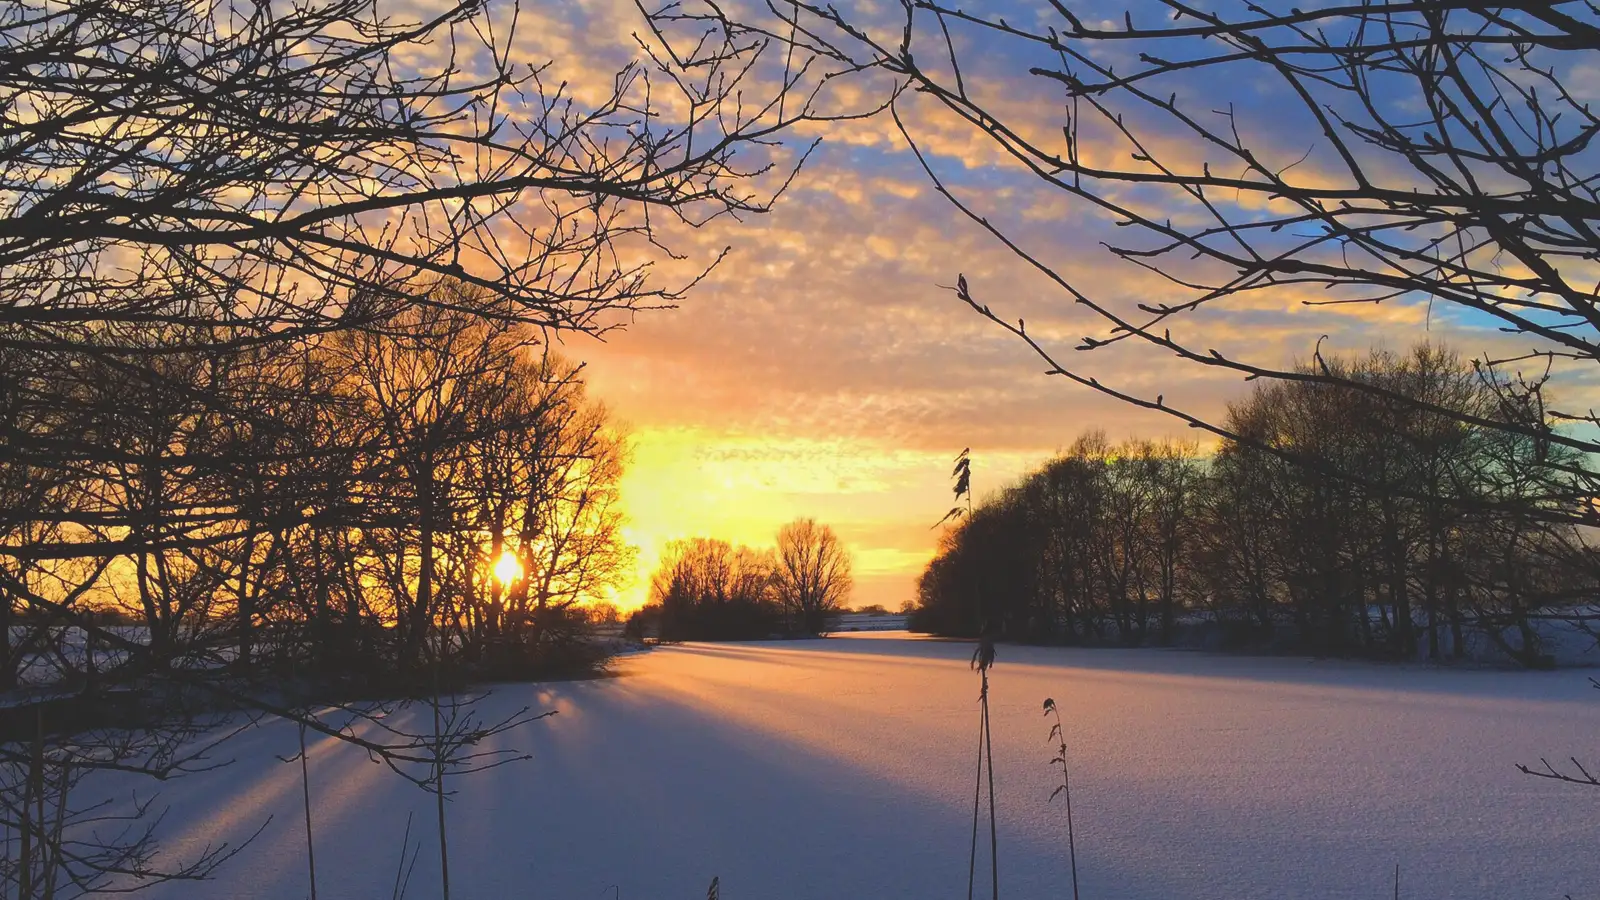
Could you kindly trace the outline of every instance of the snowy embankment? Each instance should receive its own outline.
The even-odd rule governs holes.
[[[1600,698],[1583,673],[1464,671],[1165,652],[1002,647],[992,683],[1002,891],[1007,898],[1070,897],[1062,809],[1046,801],[1055,783],[1040,702],[1054,696],[1067,719],[1083,897],[1095,900],[1389,897],[1398,862],[1404,898],[1548,898],[1592,896],[1600,881],[1600,793],[1521,776],[1512,764],[1575,755],[1600,761]],[[618,679],[500,688],[488,703],[510,710],[526,704],[561,712],[501,741],[531,750],[535,760],[457,780],[448,812],[452,898],[701,898],[714,874],[730,900],[956,897],[965,894],[974,782],[977,678],[967,667],[971,644],[879,638],[669,647],[628,658]],[[247,836],[270,814],[271,824],[213,883],[162,886],[157,897],[292,898],[308,895],[298,767],[272,759],[293,751],[293,729],[269,728],[246,734],[232,750],[235,765],[168,785],[170,848]],[[439,897],[432,799],[359,753],[321,740],[310,749],[320,896],[387,899],[409,812],[422,846],[407,896]]]

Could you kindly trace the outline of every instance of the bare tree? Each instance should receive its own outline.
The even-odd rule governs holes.
[[[798,631],[810,634],[821,634],[826,630],[828,618],[843,608],[852,590],[851,559],[848,550],[832,529],[809,518],[800,518],[782,527],[777,536],[776,564],[772,575],[777,598]]]
[[[480,722],[449,696],[484,585],[483,455],[520,443],[514,512],[518,552],[540,563],[539,604],[561,606],[603,588],[620,552],[613,492],[623,450],[598,409],[573,398],[570,370],[549,390],[526,348],[559,332],[594,334],[625,324],[635,311],[672,306],[722,258],[689,259],[671,248],[689,228],[768,210],[810,150],[777,142],[781,130],[817,117],[821,80],[783,62],[769,43],[642,19],[638,53],[596,97],[578,98],[547,62],[518,59],[516,0],[454,2],[420,15],[368,0],[310,0],[304,3],[42,0],[0,10],[0,632],[0,687],[84,691],[85,720],[51,733],[58,774],[36,759],[37,735],[13,729],[0,737],[0,751],[22,768],[0,788],[0,808],[34,812],[7,820],[34,838],[30,858],[4,875],[27,897],[73,846],[66,797],[107,713],[106,693],[134,689],[193,702],[164,722],[127,723],[157,741],[193,735],[197,715],[224,708],[283,718],[366,750],[436,794],[443,809],[445,775],[481,764],[472,744],[534,716]],[[369,677],[399,663],[432,683],[390,681],[399,692],[428,698],[435,712],[431,734],[392,731],[394,703],[342,706],[339,677]],[[93,864],[135,876],[153,836],[109,846]],[[8,715],[44,710],[40,696],[15,694]],[[552,445],[535,440],[557,411],[568,418]],[[139,627],[111,626],[106,611],[132,613]]]
[[[125,781],[129,773],[165,778],[202,771],[218,765],[207,753],[231,732],[214,717],[194,717],[169,708],[165,715],[136,694],[126,693],[99,701],[118,704],[123,721],[104,728],[104,711],[97,715],[78,697],[62,696],[24,708],[10,707],[0,721],[6,742],[0,746],[0,828],[5,829],[7,851],[0,859],[0,885],[17,900],[56,900],[103,893],[122,893],[158,883],[205,879],[243,846],[217,843],[183,859],[160,858],[156,830],[161,818],[151,796],[85,801],[82,794],[104,795],[108,789],[99,785],[83,791],[84,784],[108,777]]]
[[[632,619],[634,631],[640,631],[647,622],[653,622],[661,640],[734,640],[767,638],[781,630],[781,613],[772,595],[774,561],[770,553],[716,539],[692,538],[669,542],[652,577],[649,604]]]
[[[623,325],[634,311],[672,306],[720,257],[690,262],[666,248],[675,235],[721,217],[765,212],[808,152],[776,143],[781,130],[817,116],[817,81],[798,69],[756,91],[754,71],[777,64],[769,44],[644,21],[640,61],[622,67],[607,93],[586,106],[550,78],[550,67],[515,59],[516,3],[453,3],[424,19],[391,18],[372,0],[322,0],[285,9],[234,1],[139,0],[129,5],[22,3],[0,12],[0,107],[20,123],[0,145],[0,344],[31,355],[80,351],[133,391],[172,395],[212,415],[264,422],[250,397],[215,390],[151,359],[307,340],[321,333],[378,328],[400,308],[420,304],[463,309],[429,287],[447,278],[469,287],[470,315],[552,331],[595,333]],[[56,514],[103,533],[0,544],[0,555],[76,560],[143,542],[223,541],[217,522],[260,525],[223,507],[209,516],[168,516],[158,529],[110,509]],[[40,469],[145,462],[107,435],[10,433],[0,453]],[[186,461],[198,477],[231,467],[242,446],[194,448]],[[46,393],[28,397],[34,406],[77,409],[83,400]],[[7,518],[39,515],[18,505],[0,512]]]
[[[658,57],[621,69],[610,94],[585,107],[548,78],[548,67],[515,59],[516,4],[450,3],[424,19],[392,19],[370,0],[321,0],[284,10],[223,0],[198,4],[141,0],[130,4],[18,4],[0,18],[0,94],[27,128],[0,148],[0,175],[7,189],[0,246],[4,323],[26,327],[6,339],[25,345],[87,336],[73,329],[88,323],[145,322],[206,330],[211,341],[279,340],[289,331],[348,327],[386,299],[407,302],[414,278],[456,277],[505,301],[499,314],[554,328],[602,328],[606,311],[672,303],[680,288],[652,283],[645,268],[607,251],[631,236],[650,237],[646,207],[697,222],[732,213],[761,212],[786,179],[766,151],[779,128],[814,115],[804,96],[779,104],[793,82],[776,85],[764,101],[731,93],[765,48],[712,34],[679,52],[664,32],[654,33]],[[778,176],[763,192],[749,177],[770,171]]]
[[[903,0],[887,18],[816,3],[769,3],[773,24],[749,16],[740,27],[790,41],[795,51],[848,70],[881,72],[893,81],[894,119],[934,186],[960,214],[1057,287],[1063,301],[1096,316],[1103,328],[1071,348],[1086,357],[1117,345],[1249,377],[1333,385],[1580,455],[1541,463],[1539,503],[1521,511],[1548,520],[1600,523],[1596,482],[1584,460],[1599,449],[1591,410],[1546,406],[1545,383],[1565,371],[1583,378],[1600,359],[1600,304],[1589,265],[1600,251],[1600,198],[1593,142],[1600,120],[1579,84],[1600,51],[1592,4],[1577,0],[1524,4],[1395,0],[1301,8],[1239,4],[1214,9],[1165,0],[1110,20],[1054,0],[1001,16],[932,0]],[[1505,404],[1537,410],[1536,415],[1488,417],[1328,370],[1224,351],[1200,335],[1198,317],[1261,303],[1426,304],[1433,315],[1458,314],[1513,335],[1477,362]],[[932,121],[965,127],[1027,173],[1041,198],[1061,197],[1074,209],[1120,227],[1106,245],[1111,259],[1164,280],[1165,294],[1128,304],[1111,297],[1099,264],[1072,265],[989,206],[993,193],[962,190],[924,144]],[[1222,436],[1244,440],[1220,422],[1170,404],[1162,390],[1122,387],[989,300],[986,286],[955,277],[958,299],[1016,336],[1059,377]]]

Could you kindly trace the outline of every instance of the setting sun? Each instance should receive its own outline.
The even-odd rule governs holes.
[[[496,579],[502,584],[508,585],[523,577],[523,567],[515,554],[511,550],[506,550],[493,565],[493,572]]]

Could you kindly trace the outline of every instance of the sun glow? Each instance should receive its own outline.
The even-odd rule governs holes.
[[[507,549],[494,564],[493,569],[494,576],[500,583],[508,585],[523,577],[523,567],[515,554]]]
[[[949,467],[944,450],[901,448],[865,439],[786,437],[710,429],[637,427],[631,433],[632,455],[620,485],[628,523],[623,527],[624,540],[638,549],[613,601],[628,612],[648,602],[651,577],[669,541],[699,536],[713,537],[756,548],[772,548],[779,527],[798,517],[811,516],[836,528],[857,554],[855,604],[880,603],[893,609],[914,595],[915,579],[935,550],[929,522],[898,511],[923,509],[949,491],[944,479]],[[985,454],[985,478],[1002,485],[1040,461],[1041,454],[1019,451]]]

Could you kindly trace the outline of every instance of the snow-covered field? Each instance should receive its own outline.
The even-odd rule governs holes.
[[[1390,898],[1396,862],[1405,898],[1583,898],[1600,894],[1600,794],[1517,774],[1513,763],[1575,755],[1600,762],[1600,696],[1582,672],[1445,671],[1322,661],[1225,657],[1181,652],[1002,647],[993,686],[1002,896],[1010,898],[1070,897],[1062,807],[1046,801],[1056,781],[1040,702],[1054,696],[1067,718],[1083,897],[1099,900]],[[977,731],[977,676],[967,668],[972,646],[891,635],[788,643],[679,646],[627,658],[617,679],[501,688],[491,704],[556,708],[560,713],[504,740],[533,752],[535,760],[460,780],[448,811],[453,898],[694,899],[719,875],[725,899],[952,898],[965,895]],[[165,897],[293,898],[307,896],[299,768],[271,759],[293,749],[292,729],[248,733],[232,747],[236,765],[167,786],[169,846],[181,849],[248,835],[273,815],[260,837],[213,882],[162,887]],[[310,749],[319,890],[322,898],[388,898],[408,812],[424,845],[407,896],[439,897],[431,798],[358,753],[322,740]]]

